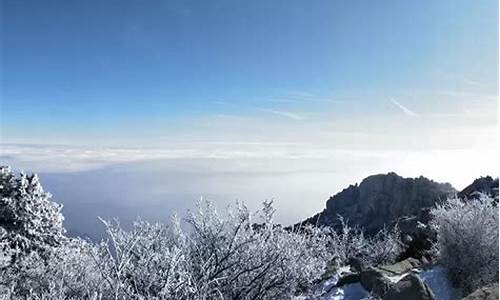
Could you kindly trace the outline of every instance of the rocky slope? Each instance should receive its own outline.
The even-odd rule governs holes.
[[[404,252],[400,254],[394,264],[366,266],[358,257],[349,258],[348,270],[344,266],[336,270],[332,276],[329,269],[321,282],[313,289],[314,299],[332,300],[343,299],[363,299],[371,294],[377,295],[384,300],[409,299],[422,300],[445,300],[460,299],[463,291],[453,286],[444,267],[437,264],[432,248],[437,239],[437,232],[429,224],[431,208],[437,204],[456,196],[465,200],[477,198],[482,192],[498,198],[498,180],[488,176],[477,179],[463,190],[458,193],[449,183],[438,183],[423,177],[415,178],[404,178],[393,173],[368,176],[360,184],[352,185],[328,199],[325,210],[304,222],[335,227],[340,223],[340,214],[351,225],[357,225],[364,228],[368,234],[373,233],[388,225],[398,224],[402,240],[406,245]],[[464,299],[498,299],[498,284],[484,287]]]
[[[377,232],[385,226],[392,224],[404,216],[414,216],[418,219],[425,218],[427,209],[457,194],[456,190],[448,183],[438,183],[424,177],[414,178],[404,178],[394,173],[389,173],[370,176],[366,178],[359,184],[352,185],[328,199],[324,211],[303,222],[336,227],[340,224],[340,215],[351,225],[356,225],[364,228],[368,234]]]
[[[477,179],[471,184],[458,193],[458,196],[463,199],[472,199],[477,198],[482,193],[488,194],[494,197],[498,197],[499,193],[499,178],[494,179],[489,176],[485,176],[487,177],[482,177]]]

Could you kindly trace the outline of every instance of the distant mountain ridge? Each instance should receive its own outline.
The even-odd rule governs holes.
[[[442,203],[448,198],[457,196],[461,197],[470,196],[482,192],[498,195],[498,179],[494,180],[488,176],[479,179],[459,193],[450,183],[439,183],[422,176],[417,178],[404,178],[392,172],[392,173],[372,175],[362,180],[360,184],[351,185],[327,200],[325,209],[319,213],[301,223],[306,223],[323,226],[339,227],[341,216],[350,226],[359,226],[365,229],[366,233],[371,234],[375,233],[385,226],[393,224],[403,217],[413,217],[424,222],[428,217],[429,210],[437,204]]]

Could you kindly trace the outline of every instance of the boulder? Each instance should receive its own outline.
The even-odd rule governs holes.
[[[433,256],[433,245],[437,240],[437,231],[427,224],[429,220],[425,220],[426,224],[422,222],[415,217],[410,218],[405,218],[397,222],[400,229],[402,237],[402,240],[405,244],[405,251],[400,255],[399,259],[403,259],[411,257],[419,259],[432,260]]]
[[[339,279],[335,285],[335,287],[339,287],[344,285],[356,283],[360,281],[360,274],[358,273],[346,273],[348,274],[343,274]]]
[[[499,288],[498,283],[495,283],[488,285],[481,288],[475,291],[464,298],[461,300],[498,300],[499,298]]]
[[[370,267],[360,273],[360,282],[363,287],[370,292],[372,292],[379,296],[383,295],[389,289],[391,285],[391,281],[379,270],[373,267]]]
[[[418,259],[412,258],[411,257],[404,260],[390,265],[386,265],[378,266],[377,268],[388,276],[401,275],[409,272],[420,265],[420,261]]]
[[[383,296],[381,300],[402,300],[400,299],[409,300],[434,300],[436,299],[434,295],[430,289],[416,274],[410,274],[405,277],[396,283],[391,286]]]

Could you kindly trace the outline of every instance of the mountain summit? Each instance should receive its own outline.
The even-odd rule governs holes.
[[[493,197],[493,198],[498,197],[499,193],[499,178],[494,179],[490,176],[485,177],[481,177],[477,179],[471,184],[462,190],[458,195],[461,199],[473,199],[478,198],[480,194],[487,194]]]
[[[419,218],[424,217],[428,208],[444,201],[448,198],[456,195],[457,191],[448,183],[439,183],[423,177],[413,178],[404,178],[392,172],[387,174],[372,175],[362,180],[360,184],[352,185],[328,199],[325,210],[306,220],[305,223],[309,223],[336,227],[340,224],[341,216],[348,224],[363,227],[368,234],[377,232],[386,225],[391,224],[404,216],[415,216]]]

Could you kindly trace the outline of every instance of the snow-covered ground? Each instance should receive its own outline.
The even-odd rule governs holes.
[[[343,272],[347,272],[350,271],[348,267],[343,267],[338,272],[328,279],[321,282],[312,292],[312,296],[297,297],[295,300],[315,299],[324,300],[356,300],[371,299],[370,294],[360,283],[348,284],[341,287],[334,287]],[[460,290],[453,288],[447,277],[445,268],[438,266],[432,266],[434,267],[424,270],[414,270],[423,281],[428,285],[435,295],[437,300],[452,300],[457,299],[461,295]],[[405,274],[387,277],[394,283],[395,283],[405,277],[408,273]]]
[[[402,279],[410,273],[402,273],[404,274],[390,276],[386,276],[392,283],[396,283]]]
[[[369,299],[370,293],[365,289],[364,289],[360,283],[353,283],[355,284],[350,284],[342,286],[343,287],[334,288],[329,292],[320,297],[319,299],[324,300],[341,300],[346,299],[350,300],[361,299]]]
[[[362,287],[360,283],[350,284],[345,285],[341,287],[333,287],[338,281],[342,273],[350,272],[350,267],[346,266],[347,267],[342,267],[331,277],[325,280],[320,283],[314,288],[312,292],[312,296],[301,298],[304,299],[335,300],[344,300],[342,299],[355,300],[366,299],[369,297],[369,293]],[[295,300],[301,299],[300,297]]]
[[[420,278],[428,285],[435,295],[437,300],[452,300],[460,298],[461,292],[459,289],[453,288],[449,280],[448,281],[446,270],[441,266],[437,265],[427,270],[423,271],[419,274]]]

